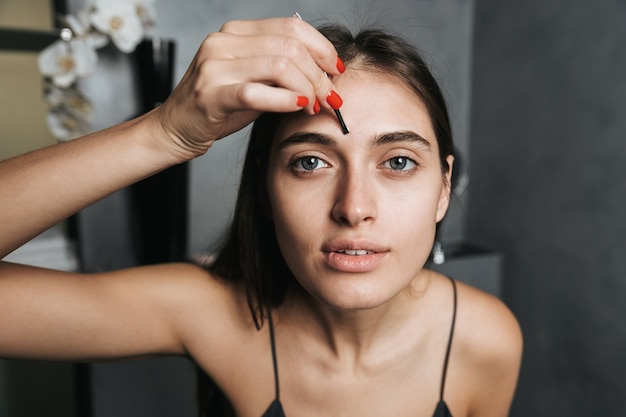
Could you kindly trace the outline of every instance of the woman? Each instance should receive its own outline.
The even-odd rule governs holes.
[[[298,18],[230,22],[206,39],[180,83],[165,104],[140,118],[77,140],[18,157],[0,164],[0,220],[5,230],[0,239],[0,254],[5,255],[45,229],[104,196],[167,167],[204,154],[214,142],[256,120],[247,156],[233,226],[214,264],[207,270],[184,264],[157,265],[86,276],[3,263],[0,268],[0,356],[72,360],[92,360],[160,354],[190,355],[225,395],[237,416],[378,415],[384,413],[400,416],[506,416],[516,384],[521,352],[521,335],[515,318],[499,300],[424,268],[440,221],[448,206],[453,157],[449,122],[441,93],[419,56],[401,40],[377,31],[366,32],[355,41],[345,30],[324,28],[325,36]],[[340,108],[351,133],[344,134],[333,111]]]

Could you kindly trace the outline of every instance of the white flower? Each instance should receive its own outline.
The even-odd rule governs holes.
[[[51,132],[56,139],[60,141],[64,141],[71,140],[89,133],[89,126],[82,120],[67,112],[60,108],[57,108],[50,110],[47,116],[47,123]]]
[[[90,43],[95,48],[100,48],[108,44],[109,38],[104,34],[93,30],[91,26],[91,7],[87,7],[77,12],[75,15],[67,15],[62,18],[65,25],[70,28],[75,37],[78,37],[83,39]]]
[[[82,120],[86,123],[91,122],[93,118],[93,108],[91,103],[81,92],[76,86],[76,84],[68,88],[61,88],[55,85],[51,82],[44,82],[44,98],[51,109],[61,109]]]
[[[126,53],[132,52],[143,37],[142,23],[138,15],[134,4],[116,0],[101,0],[94,3],[94,10],[91,16],[91,23],[99,30],[104,33],[109,35],[117,48]]]
[[[55,85],[62,87],[67,87],[74,83],[78,77],[85,77],[89,75],[95,67],[97,60],[97,54],[90,42],[76,37],[68,42],[60,40],[45,48],[38,56],[38,64],[40,72],[45,76],[51,77]]]
[[[75,15],[68,15],[64,16],[62,20],[64,21],[65,25],[69,27],[72,31],[75,36],[82,37],[86,35],[89,29],[90,25],[89,16],[89,11],[83,10]]]
[[[137,15],[138,15],[143,25],[144,32],[148,32],[148,31],[156,26],[156,19],[157,17],[155,5],[155,0],[134,0]]]
[[[93,112],[92,105],[81,92],[77,80],[91,74],[97,62],[96,49],[106,45],[110,38],[119,50],[125,53],[133,52],[137,45],[156,24],[156,12],[153,0],[85,0],[85,6],[76,13],[62,17],[63,28],[60,40],[47,47],[39,54],[38,61],[39,70],[44,76],[44,98],[50,108],[47,118],[48,127],[57,140],[66,141],[89,133]]]
[[[56,85],[49,79],[44,81],[43,88],[44,95],[44,99],[51,108],[60,106],[63,102],[67,93],[72,87],[65,88],[61,88]]]

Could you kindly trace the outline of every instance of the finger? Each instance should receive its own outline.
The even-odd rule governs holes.
[[[315,97],[319,95],[316,91],[316,87],[312,84],[307,75],[303,73],[298,65],[288,58],[283,56],[258,56],[235,59],[205,61],[201,66],[200,72],[203,74],[197,83],[197,89],[207,95],[208,100],[212,99],[211,86],[244,84],[249,83],[258,83],[282,88],[291,91],[294,98],[293,102],[301,108],[306,106],[309,112],[313,114]],[[306,96],[306,102],[301,98]],[[294,111],[291,107],[288,111]],[[324,81],[330,83],[329,79]]]
[[[221,97],[225,112],[251,111],[262,112],[293,112],[303,109],[300,99],[302,96],[295,92],[284,88],[271,86],[264,83],[253,82],[224,86],[219,93]]]
[[[256,36],[224,34],[222,33],[208,38],[203,46],[203,50],[205,58],[218,59],[232,59],[245,58],[259,56],[283,56],[288,58],[298,65],[301,71],[306,74],[312,81],[317,79],[323,72],[311,55],[305,44],[295,38],[283,36],[271,35]]]

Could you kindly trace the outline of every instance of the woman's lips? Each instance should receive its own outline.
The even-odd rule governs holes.
[[[363,250],[348,250],[341,252],[326,252],[326,264],[333,269],[343,272],[347,272],[360,273],[372,271],[377,267],[386,255],[386,252],[370,252]],[[351,254],[351,252],[359,252],[356,254]]]
[[[343,272],[363,273],[371,271],[375,269],[385,257],[388,252],[387,248],[385,248],[372,242],[348,240],[334,240],[325,245],[324,251],[327,265],[331,268]]]

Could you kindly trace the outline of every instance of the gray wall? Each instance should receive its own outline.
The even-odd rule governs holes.
[[[626,416],[626,302],[626,176],[624,170],[626,155],[626,3],[622,0],[572,0],[549,1],[476,0],[472,113],[471,180],[468,211],[468,236],[503,250],[505,298],[519,318],[525,335],[525,355],[513,416]]]

